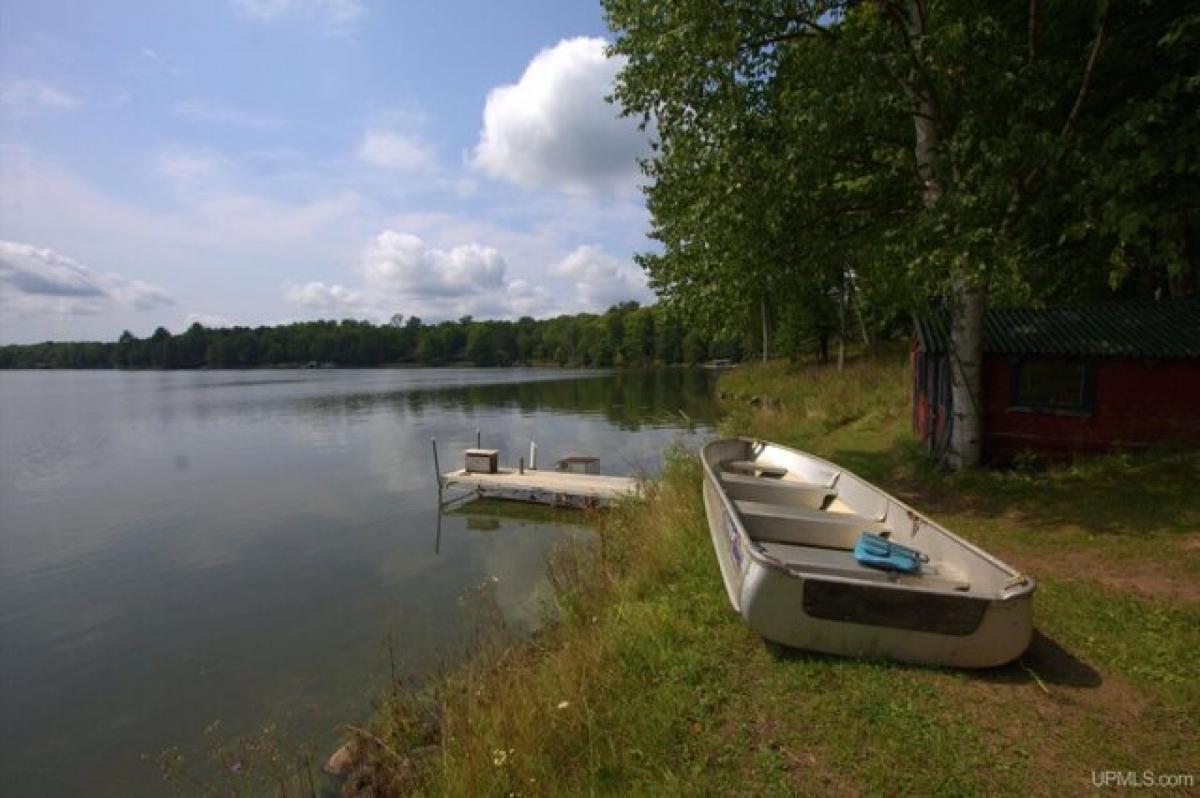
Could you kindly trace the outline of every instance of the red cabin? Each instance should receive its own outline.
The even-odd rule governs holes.
[[[983,456],[992,461],[1007,461],[1025,452],[1054,459],[1067,459],[1076,455],[1116,449],[1135,449],[1161,443],[1200,445],[1200,301],[1162,301],[1037,309],[993,308],[985,316],[983,375]],[[948,326],[944,318],[918,319],[912,348],[913,428],[929,449],[942,452],[949,435],[951,401]]]

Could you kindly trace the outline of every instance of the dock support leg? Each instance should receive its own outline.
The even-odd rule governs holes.
[[[436,440],[435,438],[431,438],[433,456],[433,460],[435,468],[435,476],[438,488],[439,505],[442,499],[443,487],[442,478],[440,468]]]

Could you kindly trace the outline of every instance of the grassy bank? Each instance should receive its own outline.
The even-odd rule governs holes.
[[[1105,458],[1076,466],[945,476],[924,460],[909,435],[905,360],[897,354],[852,362],[844,373],[774,364],[735,369],[720,384],[730,410],[723,431],[764,437],[824,455],[878,483],[1038,578],[1036,641],[1021,662],[979,674],[828,657],[775,648],[751,633],[728,608],[702,515],[699,468],[692,457],[674,456],[646,505],[620,507],[604,519],[596,552],[555,561],[559,620],[527,646],[482,653],[417,697],[400,692],[385,698],[359,751],[369,762],[347,786],[372,787],[378,792],[470,795],[653,794],[947,794],[1081,791],[1090,787],[1093,771],[1126,770],[1196,774],[1200,693],[1194,678],[1200,639],[1200,526],[1200,456],[1193,452]]]

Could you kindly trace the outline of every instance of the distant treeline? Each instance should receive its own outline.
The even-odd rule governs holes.
[[[0,368],[227,368],[312,365],[367,366],[399,364],[500,366],[530,364],[555,364],[565,366],[634,367],[661,364],[692,364],[714,359],[740,360],[755,342],[709,336],[687,326],[665,306],[642,307],[633,301],[612,307],[602,314],[565,315],[540,321],[527,316],[515,321],[480,321],[469,317],[427,325],[417,317],[395,316],[383,326],[356,320],[303,322],[270,327],[207,328],[197,323],[176,336],[160,326],[150,337],[139,339],[126,330],[116,342],[51,342],[0,347]]]

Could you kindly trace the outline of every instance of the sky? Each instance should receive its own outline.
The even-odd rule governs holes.
[[[126,0],[116,4],[69,0],[0,0],[0,344],[52,340],[115,340],[124,329],[144,337],[160,325],[178,333],[195,321],[211,326],[270,324],[316,318],[388,320],[396,313],[424,319],[537,317],[600,309],[622,300],[654,300],[631,256],[651,246],[636,159],[648,153],[648,135],[605,100],[620,64],[604,55],[607,32],[597,0],[444,0],[420,3],[385,0]]]

